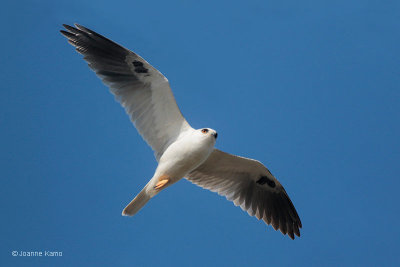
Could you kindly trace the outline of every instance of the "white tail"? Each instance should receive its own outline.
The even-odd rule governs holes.
[[[136,197],[125,207],[122,213],[122,215],[127,216],[132,216],[136,214],[150,199],[152,197],[146,192],[147,184]]]

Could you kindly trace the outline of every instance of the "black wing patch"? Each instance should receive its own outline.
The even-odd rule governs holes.
[[[136,61],[136,60],[131,63],[133,64],[135,68],[135,72],[140,73],[148,73],[148,69],[145,68],[143,63],[139,61]]]
[[[268,184],[268,186],[272,187],[270,188],[275,188],[276,185],[275,182],[266,176],[263,176],[258,180],[255,182],[261,185]]]

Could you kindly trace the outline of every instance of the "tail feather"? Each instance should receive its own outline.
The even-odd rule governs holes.
[[[132,216],[136,214],[150,199],[151,197],[146,191],[147,186],[142,189],[142,190],[124,209],[122,213],[122,215],[127,216]]]

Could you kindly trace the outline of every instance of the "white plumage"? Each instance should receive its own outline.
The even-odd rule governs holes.
[[[133,216],[153,197],[161,191],[184,177],[196,184],[224,196],[251,215],[263,220],[277,229],[294,239],[294,235],[300,236],[301,221],[291,201],[283,187],[264,165],[258,161],[229,154],[214,148],[218,133],[210,127],[196,130],[192,128],[181,114],[171,90],[167,79],[157,70],[137,54],[90,30],[76,23],[75,27],[64,25],[67,31],[60,31],[84,58],[106,85],[125,109],[140,134],[154,150],[158,165],[152,178],[139,194],[129,203],[123,211],[123,215]]]

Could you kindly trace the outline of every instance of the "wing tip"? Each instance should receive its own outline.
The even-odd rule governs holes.
[[[76,36],[75,35],[68,31],[62,30],[60,30],[60,32],[64,37],[69,38]]]
[[[77,23],[74,23],[74,25],[77,29],[85,31],[88,29],[83,26]]]

